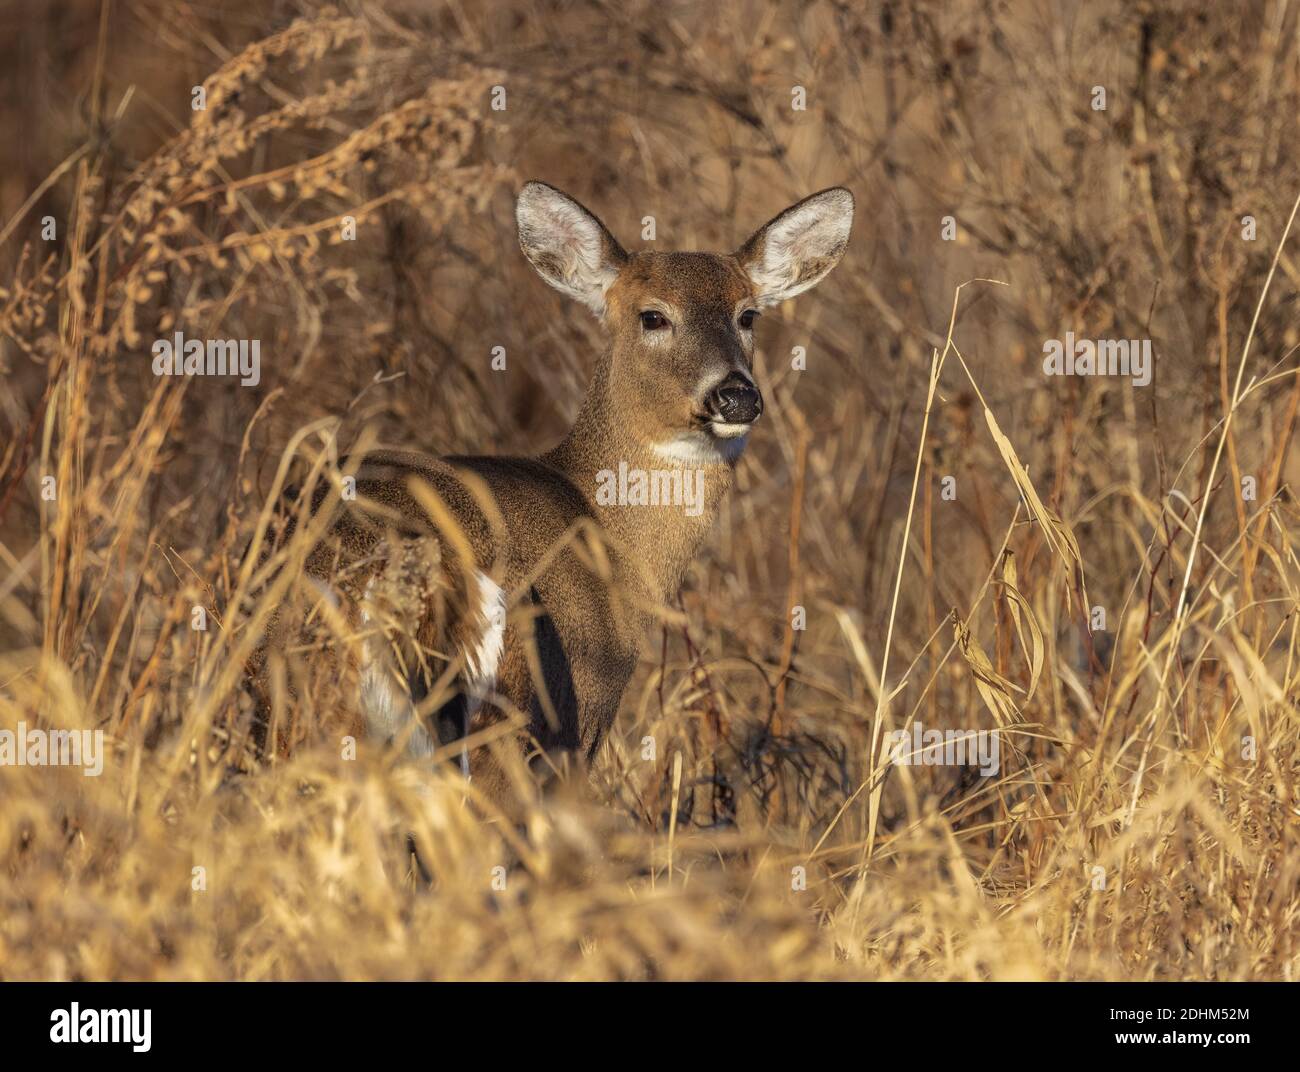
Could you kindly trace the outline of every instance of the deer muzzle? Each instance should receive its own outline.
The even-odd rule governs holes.
[[[731,434],[741,434],[762,415],[763,407],[762,395],[752,380],[742,373],[733,371],[709,393],[704,404],[716,434],[727,434],[722,430],[736,427],[741,430]]]

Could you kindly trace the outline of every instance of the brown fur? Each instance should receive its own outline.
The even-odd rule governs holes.
[[[704,437],[703,390],[735,371],[752,372],[753,334],[737,326],[740,313],[759,302],[743,260],[762,251],[754,239],[739,254],[624,252],[599,224],[600,255],[618,274],[604,291],[603,322],[612,341],[597,365],[574,428],[558,446],[536,458],[456,457],[439,461],[409,452],[370,453],[357,470],[357,502],[342,504],[327,539],[310,558],[306,571],[341,592],[349,624],[359,625],[357,605],[368,581],[386,577],[395,619],[405,618],[404,629],[391,630],[394,662],[409,682],[417,665],[426,685],[455,674],[461,652],[482,636],[483,621],[474,613],[474,571],[484,572],[506,591],[510,609],[492,702],[484,703],[469,729],[473,735],[510,716],[518,721],[516,740],[548,754],[564,752],[588,761],[611,726],[654,611],[674,597],[732,482],[734,461],[722,453],[688,464],[704,471],[704,504],[697,517],[677,506],[602,506],[596,499],[597,472],[627,467],[652,470],[672,467],[653,447],[687,431]],[[537,231],[521,225],[521,245],[544,276],[571,294],[581,283],[584,266],[549,249],[545,217]],[[469,763],[474,780],[492,796],[502,796],[517,743],[474,749]],[[639,316],[649,306],[671,320],[671,334],[648,339]],[[418,584],[407,576],[391,577],[396,546],[417,563]],[[420,589],[413,604],[402,607],[402,587]],[[339,678],[356,681],[354,664]],[[428,571],[440,573],[441,583],[429,584]]]

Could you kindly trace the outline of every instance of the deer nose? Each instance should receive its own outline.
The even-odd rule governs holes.
[[[747,424],[757,420],[763,410],[763,402],[761,394],[754,383],[740,373],[732,372],[710,393],[706,404],[710,414],[724,423]]]

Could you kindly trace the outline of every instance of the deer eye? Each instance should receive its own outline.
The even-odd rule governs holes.
[[[739,318],[739,326],[747,331],[751,329],[756,318],[760,315],[758,311],[750,309],[744,311]]]
[[[667,327],[669,323],[666,317],[660,312],[653,310],[645,310],[640,313],[640,318],[642,326],[645,330],[652,331],[661,329]]]

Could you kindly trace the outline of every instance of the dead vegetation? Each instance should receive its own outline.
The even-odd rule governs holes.
[[[1295,239],[1300,12],[1286,5],[1056,5],[662,4],[232,4],[219,16],[183,2],[72,3],[45,22],[20,3],[22,96],[2,106],[24,135],[0,191],[5,282],[0,299],[0,727],[101,728],[110,748],[102,777],[49,767],[0,767],[0,978],[1291,979],[1297,974],[1297,603]],[[628,235],[653,215],[657,240],[675,248],[729,248],[781,205],[834,182],[852,187],[862,207],[849,255],[815,300],[763,318],[759,372],[769,405],[723,517],[663,636],[648,637],[645,658],[594,771],[534,805],[521,827],[475,819],[457,782],[367,750],[341,760],[323,663],[303,650],[280,708],[290,748],[260,758],[252,747],[244,666],[269,613],[294,585],[310,533],[289,543],[273,576],[244,555],[289,474],[337,489],[339,455],[368,439],[440,453],[535,451],[550,445],[575,412],[598,328],[531,278],[513,242],[511,193],[533,176],[571,190]],[[886,732],[920,719],[927,727],[1000,730],[1000,774],[880,762]],[[262,340],[261,384],[153,375],[149,344],[174,334]],[[1080,338],[1151,338],[1154,382],[1042,375],[1042,344],[1071,330]]]

